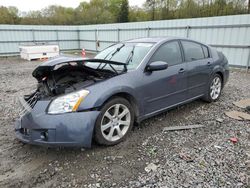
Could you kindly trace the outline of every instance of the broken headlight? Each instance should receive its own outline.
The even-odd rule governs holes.
[[[82,90],[80,91],[75,92],[62,96],[61,96],[53,100],[50,105],[48,110],[48,114],[58,114],[63,113],[72,112],[76,111],[81,103],[84,99],[89,93],[90,92],[86,90]]]

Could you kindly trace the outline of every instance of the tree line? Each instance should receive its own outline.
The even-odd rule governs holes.
[[[250,0],[146,0],[142,7],[134,6],[129,6],[128,0],[90,0],[90,2],[81,2],[76,9],[53,5],[38,11],[21,12],[15,7],[8,7],[0,6],[0,24],[14,24],[37,25],[81,25],[94,24],[117,23],[140,21],[163,20],[169,19],[192,18],[201,17],[218,16],[250,13]]]

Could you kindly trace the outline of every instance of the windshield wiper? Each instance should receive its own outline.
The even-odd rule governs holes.
[[[119,47],[112,53],[110,58],[108,59],[111,60],[114,55],[122,49],[125,45],[123,42],[122,45]]]
[[[104,59],[106,59],[111,53],[111,57],[108,59],[111,60],[114,55],[121,50],[121,47],[122,49],[125,45],[123,42],[122,45],[119,47],[112,53],[112,51],[105,56]],[[110,64],[108,65],[111,67],[117,74],[117,72],[114,67]],[[103,67],[100,69],[104,69],[106,67],[107,63],[105,63]],[[101,62],[97,68],[98,69],[99,69],[102,63]]]
[[[125,62],[126,66],[124,66],[124,72],[128,71],[127,70],[127,65],[129,65],[130,61],[131,63],[134,55],[135,44],[130,52],[128,57],[126,61]]]
[[[129,55],[125,63],[126,63],[127,66],[131,60],[132,62],[132,60],[134,53],[135,45],[134,45],[130,53],[129,54]]]

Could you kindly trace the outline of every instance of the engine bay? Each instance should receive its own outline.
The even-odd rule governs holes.
[[[96,69],[86,66],[81,62],[69,62],[63,63],[55,66],[49,71],[47,71],[39,77],[37,77],[38,82],[37,86],[37,90],[33,93],[24,97],[27,103],[29,103],[32,108],[35,105],[36,101],[41,99],[50,98],[58,95],[65,94],[81,89],[101,81],[112,77],[118,75],[113,72],[108,70],[104,70]]]

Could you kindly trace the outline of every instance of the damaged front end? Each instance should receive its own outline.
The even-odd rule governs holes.
[[[88,59],[68,57],[57,57],[46,62],[42,64],[35,69],[32,74],[38,81],[37,90],[33,93],[29,95],[24,95],[24,99],[28,104],[32,109],[38,100],[49,99],[59,95],[70,93],[107,79],[115,76],[122,73],[126,72],[126,64],[100,59]],[[116,66],[115,70],[114,66]]]
[[[98,59],[93,59],[73,58],[65,57],[61,58],[53,59],[43,64],[36,68],[32,74],[38,81],[37,91],[28,96],[25,96],[25,100],[30,102],[29,103],[33,106],[36,100],[68,93],[81,89],[96,83],[112,77],[122,73],[115,70],[112,65],[120,66],[119,65],[125,66],[123,70],[126,70],[126,66],[121,63]],[[104,69],[103,67],[108,64],[113,68],[111,69]]]
[[[89,111],[73,113],[67,113],[70,112],[76,112],[77,108],[89,92],[85,88],[89,86],[113,77],[125,72],[126,66],[122,63],[99,59],[87,59],[71,57],[57,57],[42,64],[35,69],[32,74],[37,80],[38,82],[36,91],[19,99],[23,109],[20,119],[16,123],[15,130],[18,139],[26,143],[55,146],[59,145],[70,146],[75,146],[90,147],[91,145],[93,128],[99,111]],[[124,69],[114,69],[114,66],[122,67]]]

